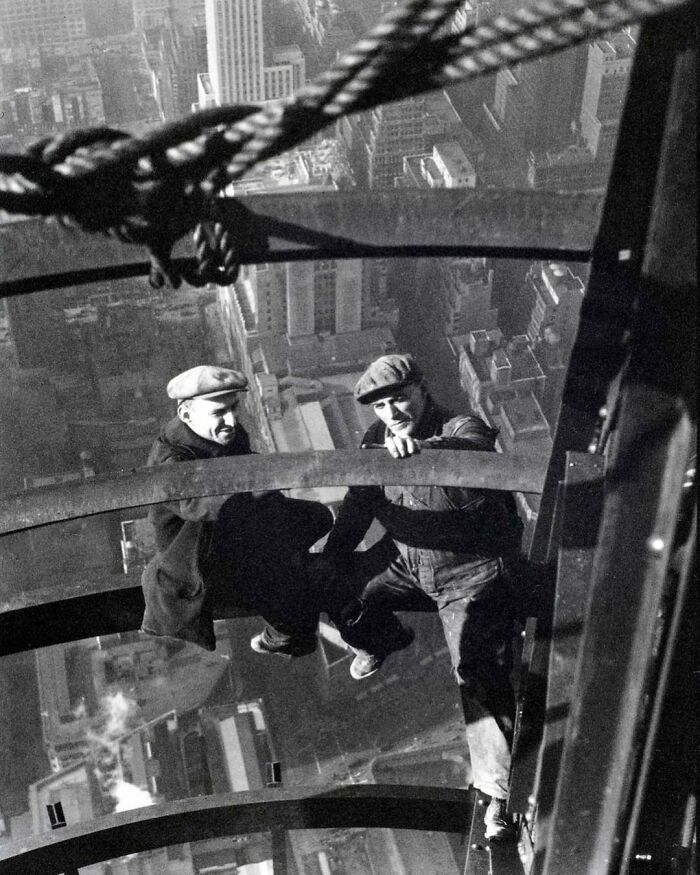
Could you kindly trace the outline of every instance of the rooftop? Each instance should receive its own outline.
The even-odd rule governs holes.
[[[454,176],[462,174],[473,175],[475,170],[471,162],[465,153],[461,145],[455,140],[444,142],[435,145],[433,151],[434,159],[439,166],[440,162],[450,174]]]
[[[560,151],[556,152],[530,153],[529,160],[530,165],[536,168],[545,167],[551,168],[557,166],[571,166],[595,163],[595,159],[592,153],[582,145],[577,144],[573,144]]]
[[[290,340],[287,335],[282,335],[251,339],[254,348],[251,352],[251,358],[261,360],[264,370],[279,376],[289,374],[303,375],[313,372],[317,374],[329,374],[345,370],[357,370],[395,346],[394,336],[390,328],[383,326],[376,326],[364,330],[328,336],[310,335]]]
[[[569,266],[556,262],[540,262],[540,277],[553,299],[555,304],[559,304],[564,295],[578,294],[582,299],[584,292],[584,285],[581,279],[570,270]]]

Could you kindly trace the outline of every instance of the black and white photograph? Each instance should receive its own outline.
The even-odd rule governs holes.
[[[694,875],[698,872],[697,803],[700,742],[700,594],[695,573],[697,400],[697,0],[0,0],[0,875]]]

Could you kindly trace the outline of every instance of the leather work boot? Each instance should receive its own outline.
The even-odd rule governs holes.
[[[287,659],[308,655],[314,652],[316,648],[316,642],[289,642],[285,645],[276,645],[268,643],[264,631],[251,638],[250,646],[256,653],[274,655]]]
[[[371,653],[361,650],[355,650],[355,656],[350,668],[350,673],[354,680],[362,680],[376,673],[390,654],[409,647],[414,642],[415,634],[412,628],[403,626],[392,641],[390,646],[379,653]]]
[[[511,817],[507,812],[507,805],[506,800],[492,797],[486,809],[484,818],[485,830],[485,838],[492,842],[514,842],[517,837],[516,827]]]

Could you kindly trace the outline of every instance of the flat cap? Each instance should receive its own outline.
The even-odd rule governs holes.
[[[357,401],[362,404],[367,404],[388,392],[422,380],[423,374],[411,354],[390,354],[379,358],[372,363],[360,378],[355,387],[354,394]]]
[[[169,381],[166,392],[171,399],[186,400],[196,398],[211,398],[221,395],[237,392],[247,391],[248,383],[246,376],[242,372],[218,366],[206,365],[200,365],[192,368],[178,375]]]

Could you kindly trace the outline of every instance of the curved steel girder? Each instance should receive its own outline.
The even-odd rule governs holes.
[[[338,787],[308,787],[294,790],[276,789],[187,799],[110,815],[88,823],[70,826],[37,836],[3,844],[0,848],[0,868],[4,875],[54,875],[136,852],[223,836],[231,836],[270,830],[313,829],[352,827],[414,829],[464,833],[467,827],[471,805],[471,792],[461,789],[394,785],[350,785]]]
[[[107,574],[66,582],[55,580],[49,588],[31,590],[13,595],[10,600],[0,603],[0,656],[98,636],[134,631],[140,628],[144,610],[144,601],[140,584],[140,569],[127,574]],[[243,606],[238,607],[229,603],[224,610],[213,605],[215,619],[221,619],[253,616],[254,612]]]
[[[369,257],[447,255],[586,261],[590,255],[602,208],[601,195],[535,191],[442,189],[444,190],[399,190],[250,195],[227,199],[218,204],[229,217],[240,263]],[[79,233],[35,219],[10,223],[0,227],[0,295],[6,296],[107,279],[148,274],[150,265],[145,247],[120,243],[102,236]],[[191,259],[195,249],[189,236],[178,243],[173,253],[179,258]]]
[[[372,484],[445,485],[540,493],[545,476],[546,460],[522,455],[472,451],[432,450],[405,459],[395,460],[384,451],[358,450],[339,450],[304,453],[289,453],[242,456],[139,469],[127,473],[70,482],[6,496],[0,500],[0,534],[14,532],[59,521],[179,499],[260,490]]]

